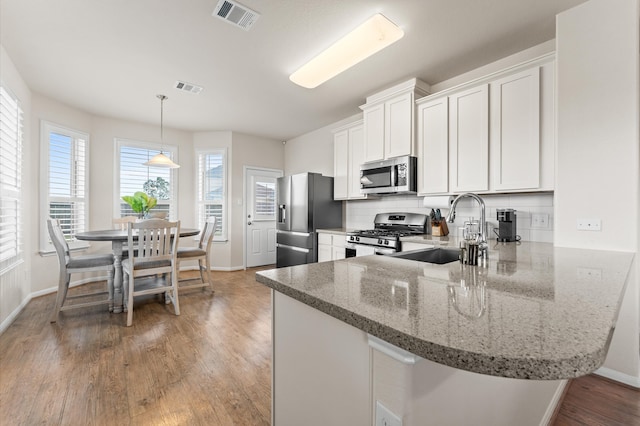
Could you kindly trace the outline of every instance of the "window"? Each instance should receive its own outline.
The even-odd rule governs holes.
[[[44,215],[41,221],[44,225],[48,217],[59,220],[64,234],[71,249],[88,247],[88,242],[74,239],[76,234],[87,230],[88,216],[88,155],[89,135],[79,131],[68,129],[52,123],[41,121],[41,165],[44,165],[41,174],[42,211]],[[41,226],[41,251],[47,253],[55,250],[50,240],[46,226]]]
[[[276,201],[275,197],[276,191],[276,178],[262,177],[260,178],[254,178],[253,184],[254,190],[254,207],[253,216],[254,220],[276,220]]]
[[[132,195],[137,191],[143,192],[158,199],[158,205],[152,209],[152,213],[167,213],[169,218],[173,219],[177,217],[177,201],[174,190],[177,181],[174,169],[143,166],[143,163],[147,161],[162,150],[170,158],[175,161],[176,148],[126,140],[116,140],[117,150],[117,157],[116,166],[118,171],[116,175],[117,182],[115,187],[119,189],[115,203],[116,209],[113,216],[118,217],[137,215],[121,197],[127,195]]]
[[[223,241],[227,240],[226,205],[226,149],[220,149],[203,152],[199,152],[197,156],[198,160],[198,218],[199,228],[203,227],[207,217],[214,216],[217,218],[217,228],[214,236],[214,240]]]
[[[22,256],[21,205],[22,150],[23,140],[22,126],[23,114],[18,101],[4,86],[0,86],[0,271],[4,271],[20,263]]]

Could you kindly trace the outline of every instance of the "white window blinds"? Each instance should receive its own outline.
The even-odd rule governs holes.
[[[118,145],[119,179],[119,194],[116,204],[119,208],[116,215],[123,216],[137,215],[121,197],[127,195],[132,195],[136,192],[143,192],[158,199],[158,205],[152,209],[150,213],[167,213],[169,218],[177,218],[176,205],[173,188],[174,182],[174,169],[169,169],[145,166],[142,164],[160,152],[160,147],[138,142],[119,140]],[[175,159],[175,148],[164,147],[164,153],[173,160]]]
[[[17,264],[21,259],[22,245],[21,222],[22,157],[23,135],[22,131],[23,121],[23,114],[18,101],[5,87],[0,86],[0,272]]]
[[[55,124],[43,122],[43,138],[46,138],[46,151],[48,155],[47,161],[48,167],[47,180],[44,186],[47,190],[47,199],[45,203],[45,209],[47,216],[59,220],[64,234],[71,248],[83,247],[88,246],[86,242],[76,240],[75,235],[87,230],[88,212],[88,184],[87,177],[88,147],[89,135],[81,132],[64,128]],[[49,251],[53,249],[47,234],[43,238],[45,245],[42,251]],[[46,230],[42,231],[46,234]]]
[[[226,150],[215,150],[211,151],[203,152],[198,153],[198,222],[201,229],[209,216],[215,216],[217,219],[216,231],[214,235],[214,240],[226,240],[227,236],[226,209]]]

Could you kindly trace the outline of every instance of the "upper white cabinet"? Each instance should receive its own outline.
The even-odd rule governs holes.
[[[490,138],[490,146],[492,170],[492,188],[498,191],[509,190],[531,189],[540,188],[540,73],[539,66],[492,82],[490,86],[491,113]]]
[[[429,93],[429,85],[419,80],[413,79],[368,97],[365,105],[361,106],[364,118],[365,162],[381,160],[403,155],[416,155],[414,131],[415,100]]]
[[[364,161],[364,151],[363,122],[361,120],[334,130],[334,199],[339,200],[360,199],[367,197],[360,192],[360,166]]]
[[[449,128],[450,136],[449,140],[451,192],[474,192],[487,191],[489,187],[489,135],[488,128],[489,124],[488,117],[489,110],[488,85],[484,84],[450,96],[449,100],[450,106]]]
[[[555,69],[552,54],[504,71],[417,101],[418,179],[418,195],[469,192],[490,193],[553,190],[555,179],[555,92]]]
[[[419,104],[417,108],[418,128],[418,195],[447,193],[449,189],[448,180],[448,141],[448,98],[447,96]]]

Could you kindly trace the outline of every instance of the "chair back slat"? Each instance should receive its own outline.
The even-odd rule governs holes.
[[[210,246],[212,242],[214,234],[216,229],[217,221],[215,216],[211,216],[207,218],[203,231],[200,236],[199,248],[209,252]]]
[[[138,218],[135,216],[123,216],[125,217],[116,218],[112,219],[113,229],[122,230],[127,230],[128,227],[128,223],[136,222]]]
[[[130,223],[128,225],[128,243],[130,247],[130,257],[135,260],[150,260],[148,259],[161,260],[172,259],[177,251],[177,246],[179,238],[179,222],[171,222],[160,219],[150,219],[145,221]],[[136,242],[133,240],[137,232],[137,256],[133,247]],[[176,237],[172,239],[172,230]]]
[[[70,257],[70,253],[68,245],[63,232],[57,219],[48,218],[47,223],[50,237],[58,256],[61,267],[66,266],[68,262]]]

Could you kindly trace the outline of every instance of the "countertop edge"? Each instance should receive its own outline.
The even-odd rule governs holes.
[[[514,358],[490,356],[474,353],[440,345],[420,339],[379,323],[370,319],[277,282],[257,272],[255,280],[270,288],[294,299],[354,327],[425,359],[455,368],[476,373],[507,378],[535,380],[558,380],[575,378],[593,372],[604,363],[608,346],[594,353],[561,360]]]

